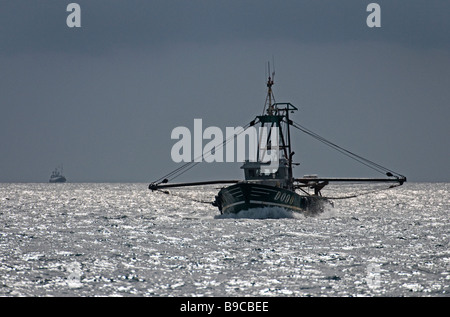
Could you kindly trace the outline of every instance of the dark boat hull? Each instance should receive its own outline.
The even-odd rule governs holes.
[[[293,191],[273,186],[253,183],[243,182],[221,189],[216,197],[215,205],[218,207],[222,214],[234,213],[235,214],[243,210],[247,210],[255,208],[274,207],[280,207],[295,212],[303,213],[307,215],[313,215],[324,211],[325,205],[329,203],[327,199],[319,196],[299,195]]]
[[[55,177],[50,179],[49,182],[52,183],[64,183],[66,182],[66,178],[63,176],[59,176],[61,177]]]

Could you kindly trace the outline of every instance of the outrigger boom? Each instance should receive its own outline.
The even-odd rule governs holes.
[[[406,177],[392,178],[323,178],[319,177],[311,178],[305,177],[307,178],[295,178],[294,181],[297,182],[301,183],[320,182],[352,182],[356,183],[361,182],[395,182],[400,184],[401,186],[405,181],[406,183]]]
[[[300,183],[305,185],[297,185],[296,187],[314,186],[320,182],[322,188],[330,182],[350,182],[354,183],[365,182],[386,182],[399,183],[400,186],[406,181],[406,177],[386,178],[329,178],[316,177],[293,178],[294,182]],[[186,182],[187,183],[169,183],[165,182],[155,183],[151,183],[148,188],[153,191],[166,188],[188,187],[197,186],[207,185],[224,184],[235,184],[240,182],[243,180],[214,180],[212,181]]]
[[[204,185],[223,184],[234,184],[239,182],[241,180],[216,180],[214,181],[190,182],[184,183],[172,183],[172,184],[161,182],[163,183],[157,183],[159,184],[152,183],[149,185],[149,189],[153,191],[165,188],[181,187],[198,186]]]

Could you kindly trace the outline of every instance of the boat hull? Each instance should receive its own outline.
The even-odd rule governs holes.
[[[52,183],[64,183],[66,182],[66,178],[62,176],[60,177],[56,177],[50,178],[49,182]]]
[[[227,214],[231,213],[235,214],[243,210],[247,210],[256,208],[273,207],[280,207],[290,211],[301,213],[308,215],[314,215],[324,211],[325,205],[329,203],[327,199],[319,196],[300,195],[293,191],[273,186],[253,183],[243,182],[221,189],[216,197],[215,205],[218,207],[222,214]]]

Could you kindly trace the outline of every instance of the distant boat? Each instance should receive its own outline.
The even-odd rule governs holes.
[[[53,171],[49,180],[50,183],[64,183],[66,182],[66,178],[63,176],[62,171],[63,170],[61,166],[61,170],[60,170],[57,168]]]

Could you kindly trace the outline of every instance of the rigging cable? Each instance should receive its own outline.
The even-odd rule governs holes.
[[[404,178],[404,176],[400,174],[378,164],[343,148],[312,131],[292,121],[292,126],[308,135],[325,144],[336,150],[346,156],[374,170],[382,174],[389,176],[394,176],[398,178]]]
[[[330,197],[328,196],[324,197],[324,198],[332,200],[341,200],[354,198],[358,198],[358,197],[376,193],[394,188],[402,185],[398,184],[395,184],[388,187],[377,188],[372,190],[368,190],[363,192],[353,194],[345,196]]]
[[[197,165],[202,162],[197,160],[206,158],[212,155],[212,151],[210,151],[204,155],[203,153],[197,157],[192,161],[188,162],[177,168],[171,172],[161,177],[154,182],[152,182],[156,184],[165,183],[178,177],[185,173]],[[253,121],[245,125],[239,132],[234,134],[222,142],[221,146],[222,148],[232,140],[233,140],[251,126],[255,125],[255,119]]]
[[[160,189],[156,189],[157,192],[161,192],[161,193],[177,197],[199,203],[201,203],[210,205],[214,202],[210,201],[200,200],[198,199],[186,196],[179,193],[175,193],[165,190]]]

